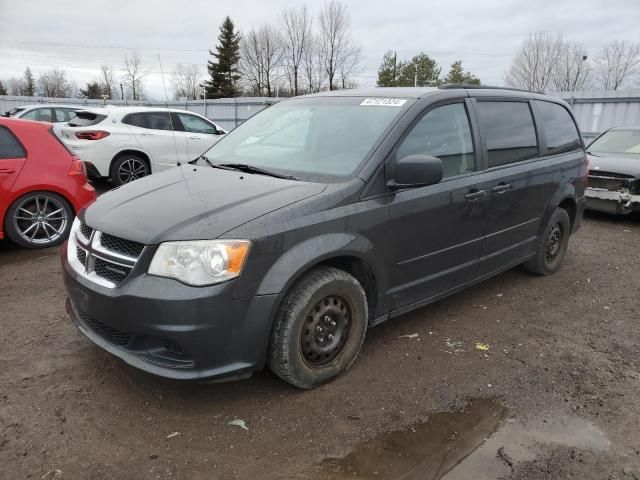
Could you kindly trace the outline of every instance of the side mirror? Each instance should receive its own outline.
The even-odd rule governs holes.
[[[442,162],[439,158],[427,155],[414,154],[404,157],[398,160],[395,167],[394,178],[387,183],[388,188],[396,189],[426,186],[438,183],[443,179],[443,167]]]

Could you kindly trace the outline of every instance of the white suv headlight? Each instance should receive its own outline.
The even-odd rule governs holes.
[[[173,278],[189,285],[196,286],[202,286],[216,284],[239,276],[249,251],[250,242],[246,240],[203,240],[199,241],[190,241],[168,242],[160,244],[149,266],[148,273],[152,275]]]

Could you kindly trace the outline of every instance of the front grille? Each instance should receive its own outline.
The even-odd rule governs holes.
[[[82,265],[85,265],[86,263],[86,251],[79,247],[76,247],[76,252],[78,259]]]
[[[83,236],[88,240],[90,239],[93,232],[93,229],[84,223],[81,223],[80,227],[80,231]]]
[[[109,342],[122,347],[127,346],[130,342],[134,335],[129,333],[123,332],[100,322],[86,313],[79,311],[79,315],[82,321],[92,330],[97,334]]]
[[[588,178],[588,184],[590,188],[605,189],[611,191],[617,191],[625,189],[630,189],[634,178],[633,176],[616,173],[605,172],[601,171],[590,171]]]
[[[97,275],[113,283],[118,284],[122,282],[127,277],[131,270],[131,268],[126,267],[106,261],[100,258],[95,258],[94,270]]]
[[[108,288],[115,288],[128,277],[145,247],[143,244],[114,236],[95,230],[81,222],[77,232],[73,234],[71,239],[75,242],[75,247],[72,251],[72,264],[76,271],[93,281]]]
[[[114,252],[136,258],[140,256],[145,245],[143,244],[113,236],[105,233],[101,233],[100,242],[103,247]]]

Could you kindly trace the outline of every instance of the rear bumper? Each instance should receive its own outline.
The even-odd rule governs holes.
[[[606,189],[587,188],[585,194],[587,201],[586,209],[612,213],[624,214],[636,210],[640,210],[640,195],[636,195],[625,192],[605,190]]]
[[[199,288],[189,287],[176,281],[142,274],[129,279],[116,288],[109,289],[96,284],[77,274],[66,261],[66,245],[62,248],[63,274],[68,296],[66,303],[68,313],[79,330],[92,342],[131,365],[147,372],[164,377],[181,380],[203,380],[245,377],[264,366],[271,327],[271,320],[277,296],[269,295],[240,299],[233,299],[234,282]]]

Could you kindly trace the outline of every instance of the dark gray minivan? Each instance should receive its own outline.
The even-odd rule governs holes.
[[[578,228],[584,208],[587,161],[581,136],[567,104],[556,98],[527,92],[483,87],[448,86],[437,88],[382,88],[319,93],[279,102],[239,126],[197,160],[106,193],[75,220],[68,244],[62,251],[68,310],[79,330],[97,345],[144,371],[171,378],[205,380],[246,377],[267,364],[278,376],[297,387],[312,388],[333,378],[354,363],[368,327],[442,298],[517,265],[542,276],[556,271],[562,262],[571,233]]]

